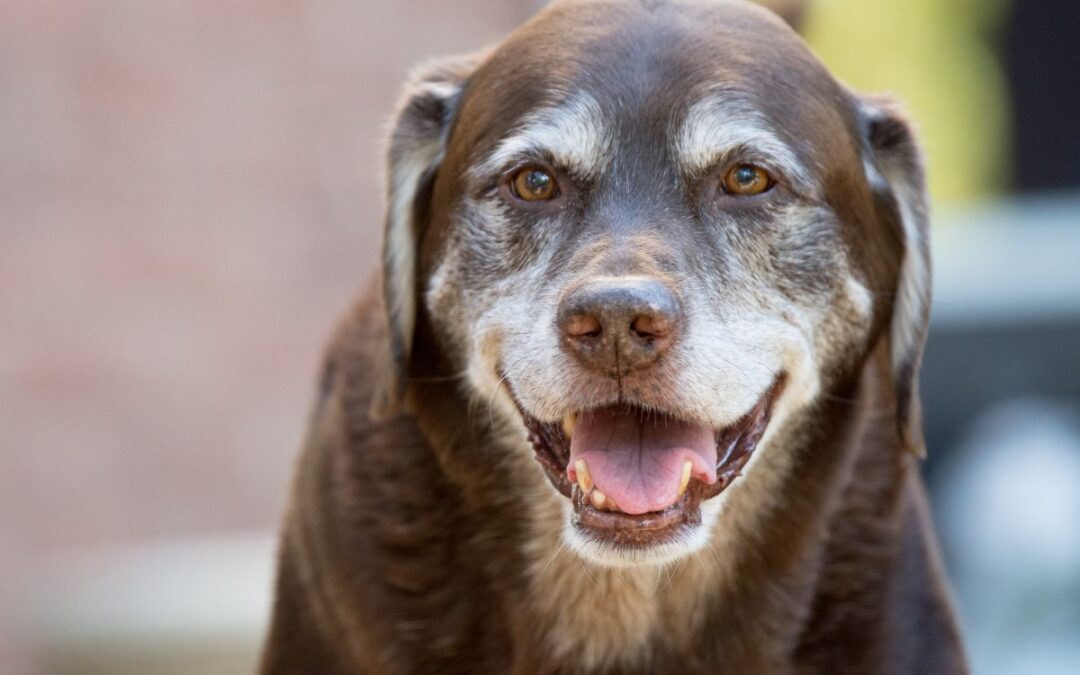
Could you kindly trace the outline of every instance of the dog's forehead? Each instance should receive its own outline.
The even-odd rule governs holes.
[[[724,1],[610,2],[602,0],[567,0],[557,2],[502,43],[476,73],[463,98],[460,130],[469,148],[490,150],[521,128],[529,126],[542,138],[562,139],[569,165],[596,154],[605,135],[667,137],[682,143],[690,161],[700,149],[738,125],[779,130],[785,138],[764,135],[761,140],[776,150],[787,144],[811,147],[817,139],[826,145],[850,126],[844,118],[842,89],[794,33],[778,17],[749,3]],[[717,127],[717,120],[730,122]]]

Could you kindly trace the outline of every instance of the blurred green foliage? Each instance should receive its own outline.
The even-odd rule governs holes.
[[[968,200],[986,196],[1000,190],[1007,176],[1006,158],[1010,127],[1005,78],[992,46],[1010,0],[809,0],[802,31],[813,48],[838,77],[860,92],[891,94],[905,106],[918,126],[927,156],[931,191],[937,202]]]

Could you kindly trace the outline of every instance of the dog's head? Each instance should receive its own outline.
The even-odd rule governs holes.
[[[567,541],[584,556],[607,565],[675,559],[703,545],[719,510],[717,497],[742,472],[752,473],[760,456],[785,452],[774,429],[797,424],[839,382],[849,382],[873,346],[886,340],[892,361],[898,432],[909,449],[922,450],[915,380],[926,330],[928,283],[926,207],[921,164],[909,127],[887,102],[860,98],[838,84],[791,30],[771,13],[742,1],[558,1],[485,56],[438,64],[421,71],[409,88],[391,139],[383,282],[389,318],[390,365],[377,407],[389,410],[404,396],[418,315],[431,329],[445,372],[463,372],[468,393],[529,435],[539,466],[568,502]]]

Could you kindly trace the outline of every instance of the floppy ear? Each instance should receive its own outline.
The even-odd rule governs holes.
[[[417,310],[416,265],[418,240],[426,213],[432,185],[445,151],[447,138],[462,88],[477,59],[473,57],[462,57],[427,64],[416,70],[410,78],[394,118],[387,153],[386,198],[382,255],[381,288],[386,320],[385,352],[376,379],[371,411],[373,417],[383,418],[396,412],[405,394]]]
[[[931,270],[929,244],[929,201],[926,187],[923,159],[910,124],[894,103],[885,98],[863,100],[862,115],[865,138],[871,158],[866,165],[868,178],[877,198],[894,224],[902,244],[903,255],[894,296],[889,338],[891,361],[897,404],[896,418],[900,439],[906,448],[920,457],[925,457],[925,442],[923,437],[921,403],[918,390],[918,374],[928,330],[931,287]]]

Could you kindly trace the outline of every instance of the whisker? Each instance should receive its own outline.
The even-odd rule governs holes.
[[[487,410],[489,418],[489,423],[492,427],[495,425],[494,412],[493,410],[495,401],[503,383],[507,380],[510,371],[517,367],[521,362],[528,358],[528,355],[523,355],[516,360],[509,368],[502,369],[502,374],[490,393],[487,402]]]
[[[406,378],[406,382],[417,383],[433,383],[453,381],[463,379],[467,377],[467,371],[462,371],[453,375],[425,377],[410,377]]]
[[[551,555],[542,569],[540,576],[543,576],[554,561],[567,547],[564,541],[560,541],[552,555]]]
[[[595,578],[590,572],[584,560],[579,557],[577,557],[578,562],[587,578],[589,578],[592,583],[597,590],[601,590],[599,582]]]

